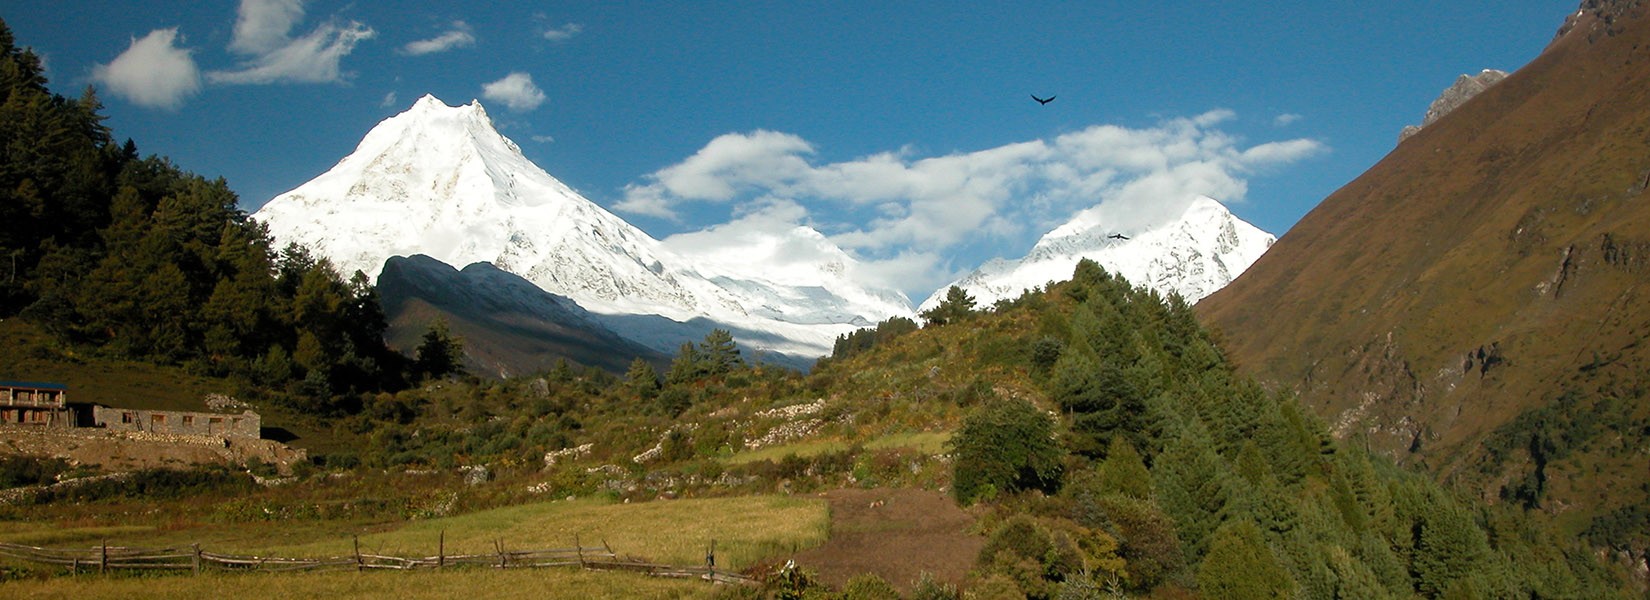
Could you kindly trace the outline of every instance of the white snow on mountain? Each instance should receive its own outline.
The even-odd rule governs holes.
[[[897,291],[867,287],[852,277],[858,263],[813,228],[795,227],[781,233],[748,228],[687,234],[664,244],[588,200],[528,160],[516,145],[497,131],[479,102],[453,108],[426,94],[407,111],[383,121],[367,134],[356,150],[326,173],[270,201],[252,217],[268,226],[277,243],[298,242],[332,261],[344,274],[359,270],[375,277],[388,257],[424,254],[456,267],[485,261],[576,302],[618,333],[665,353],[674,353],[684,336],[716,325],[730,330],[744,347],[798,357],[828,355],[836,336],[894,316],[911,315],[909,299]],[[648,314],[699,327],[663,326]],[[693,236],[713,236],[714,244],[693,244]]]
[[[922,303],[920,310],[927,310],[939,304],[952,284],[962,288],[974,298],[979,306],[990,306],[998,300],[1015,298],[1028,289],[1070,279],[1079,259],[1090,258],[1110,272],[1120,274],[1136,285],[1143,285],[1166,295],[1172,292],[1193,303],[1225,286],[1258,259],[1277,238],[1232,215],[1218,200],[1199,196],[1175,219],[1159,224],[1128,224],[1121,227],[1106,221],[1099,210],[1086,211],[1047,234],[1020,260],[994,259],[956,282],[940,289]]]

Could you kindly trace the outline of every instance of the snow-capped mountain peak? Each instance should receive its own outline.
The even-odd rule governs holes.
[[[483,261],[527,279],[548,292],[570,298],[620,334],[667,353],[718,326],[732,331],[742,344],[755,350],[810,358],[828,353],[836,337],[858,327],[909,312],[909,301],[896,292],[868,288],[845,276],[856,267],[852,258],[816,232],[803,226],[782,234],[755,230],[743,238],[722,239],[696,255],[693,244],[664,244],[578,194],[526,158],[516,144],[498,132],[479,102],[454,107],[426,94],[406,111],[385,120],[368,132],[356,150],[326,173],[270,201],[252,217],[267,224],[278,243],[299,242],[348,273],[359,270],[375,277],[388,257],[423,254],[457,267]],[[678,324],[699,323],[690,327],[667,327],[637,316],[657,316]],[[784,265],[765,265],[764,259],[790,261]]]
[[[1192,303],[1220,289],[1244,271],[1268,249],[1277,238],[1236,217],[1219,202],[1206,196],[1192,199],[1177,218],[1155,225],[1131,224],[1113,228],[1100,210],[1087,210],[1043,236],[1025,257],[1018,260],[995,259],[952,284],[965,290],[982,306],[989,306],[998,300],[1016,298],[1025,290],[1070,278],[1078,260],[1089,257],[1111,272],[1120,274],[1136,285],[1144,285],[1166,295],[1174,292]],[[922,303],[921,311],[937,306],[950,286],[945,286]]]

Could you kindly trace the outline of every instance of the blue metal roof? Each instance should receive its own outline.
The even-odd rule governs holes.
[[[69,388],[64,384],[40,382],[6,381],[0,379],[0,387],[47,389],[65,391]]]

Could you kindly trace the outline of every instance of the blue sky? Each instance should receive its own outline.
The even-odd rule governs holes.
[[[1043,233],[1097,202],[1147,221],[1188,193],[1213,195],[1258,227],[1280,235],[1330,192],[1352,180],[1392,149],[1401,126],[1418,122],[1430,101],[1459,74],[1520,67],[1540,52],[1578,0],[1222,2],[511,2],[479,3],[295,1],[173,2],[59,0],[51,3],[2,1],[0,12],[18,40],[44,57],[53,89],[68,96],[96,84],[116,134],[201,175],[225,177],[248,211],[332,167],[375,124],[429,93],[455,105],[479,98],[502,131],[551,174],[658,238],[715,227],[812,224],[916,297],[995,256],[1018,257]],[[1041,107],[1031,94],[1058,98]]]

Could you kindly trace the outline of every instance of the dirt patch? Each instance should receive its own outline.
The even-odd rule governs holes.
[[[959,508],[951,498],[939,492],[913,489],[842,489],[825,493],[831,513],[831,536],[825,544],[795,555],[796,563],[816,571],[823,583],[839,587],[856,574],[875,573],[907,593],[923,572],[929,573],[937,580],[960,585],[972,566],[984,541],[983,537],[969,533],[975,518]]]

